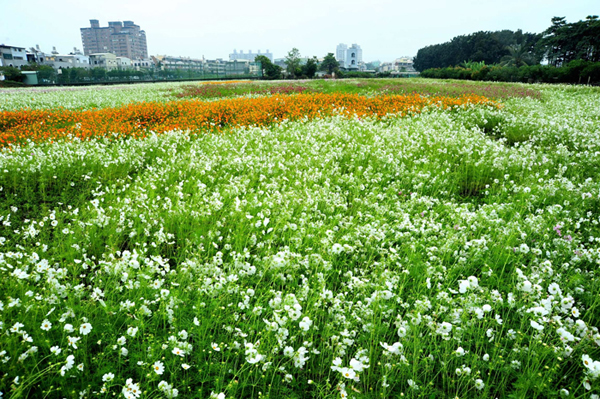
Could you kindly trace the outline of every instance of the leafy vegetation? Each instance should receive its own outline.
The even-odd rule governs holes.
[[[490,81],[517,82],[531,83],[535,82],[558,83],[595,84],[600,83],[600,63],[581,60],[575,60],[562,67],[556,67],[548,65],[514,66],[481,66],[477,68],[461,67],[433,68],[423,71],[420,76],[426,78],[449,79],[460,79]],[[510,64],[517,61],[516,60],[507,64]]]

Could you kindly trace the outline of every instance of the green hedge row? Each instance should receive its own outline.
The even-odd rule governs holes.
[[[555,83],[600,84],[600,62],[592,62],[581,60],[575,60],[562,67],[558,67],[543,65],[524,66],[520,67],[484,66],[474,69],[459,67],[435,68],[424,70],[420,76],[427,78],[452,79],[480,80],[485,81],[520,82],[536,83],[534,82]]]

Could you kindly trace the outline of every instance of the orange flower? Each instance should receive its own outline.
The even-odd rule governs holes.
[[[499,107],[497,103],[479,95],[467,95],[460,97],[425,97],[417,94],[368,97],[355,94],[332,93],[304,93],[295,95],[280,95],[257,98],[237,98],[208,102],[197,100],[176,101],[164,103],[135,103],[116,108],[95,109],[81,111],[64,109],[4,111],[0,112],[0,147],[7,147],[24,144],[29,141],[36,142],[77,139],[87,140],[103,138],[144,137],[151,131],[158,134],[173,130],[188,130],[194,133],[220,131],[224,128],[246,126],[266,126],[286,120],[313,119],[336,115],[380,118],[390,114],[402,116],[411,113],[419,113],[425,108],[453,109],[468,104],[476,104]]]

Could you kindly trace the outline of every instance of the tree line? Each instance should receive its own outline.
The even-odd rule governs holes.
[[[552,18],[550,27],[541,33],[524,33],[520,30],[515,31],[505,30],[492,32],[482,31],[466,35],[458,36],[446,43],[431,45],[420,49],[414,59],[414,66],[416,70],[421,72],[432,68],[445,68],[460,65],[470,61],[475,62],[481,62],[487,65],[497,65],[507,67],[520,67],[530,65],[538,65],[544,59],[551,65],[555,67],[564,67],[575,59],[593,63],[600,62],[600,21],[596,15],[590,15],[584,20],[572,23],[567,23],[564,17],[556,17]]]
[[[297,48],[293,48],[288,53],[285,59],[285,68],[275,64],[267,57],[263,55],[255,56],[255,62],[260,62],[263,70],[263,78],[269,80],[276,80],[284,78],[284,75],[291,79],[305,78],[312,79],[316,74],[318,70],[323,71],[330,75],[339,74],[339,64],[333,53],[328,53],[320,64],[316,57],[308,58],[303,64],[300,52]]]

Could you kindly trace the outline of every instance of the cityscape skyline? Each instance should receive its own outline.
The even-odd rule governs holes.
[[[263,1],[260,6],[235,1],[226,9],[219,8],[218,4],[203,5],[201,10],[190,0],[173,0],[167,10],[158,2],[131,1],[124,4],[115,0],[108,0],[100,7],[71,0],[59,0],[51,4],[34,0],[30,3],[14,2],[0,6],[3,13],[8,16],[0,30],[0,44],[29,48],[38,45],[47,51],[55,46],[61,53],[68,53],[74,47],[83,48],[80,29],[89,25],[90,18],[98,20],[104,25],[112,21],[133,21],[146,32],[149,54],[163,54],[196,58],[227,58],[233,49],[269,49],[275,58],[284,58],[292,48],[297,48],[304,57],[323,57],[328,53],[335,53],[338,43],[358,43],[364,51],[364,61],[392,61],[401,56],[414,56],[421,47],[450,41],[454,36],[465,35],[478,31],[490,31],[507,29],[538,33],[549,27],[553,16],[566,17],[567,21],[574,22],[594,13],[595,0],[577,0],[567,3],[555,0],[535,0],[527,2],[506,0],[500,10],[496,4],[483,4],[474,0],[458,0],[450,4],[433,0],[426,4],[400,4],[391,0],[375,0],[367,6],[355,0],[331,0],[325,4],[309,0],[300,5],[292,5],[282,8],[278,3]],[[65,17],[61,10],[69,9],[69,17]],[[38,11],[32,15],[31,8]]]

